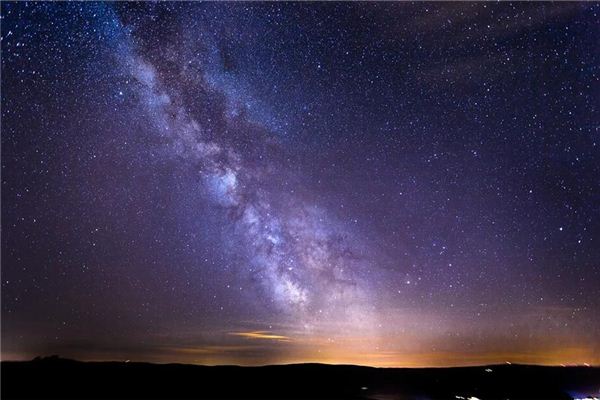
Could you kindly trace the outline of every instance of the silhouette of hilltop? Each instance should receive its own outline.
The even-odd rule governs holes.
[[[258,367],[185,365],[181,364],[155,364],[132,362],[83,362],[52,356],[22,362],[8,361],[1,362],[2,399],[219,399],[459,399],[562,399],[569,400],[600,395],[600,367],[554,367],[523,365],[496,365],[472,367],[438,368],[380,368],[346,365],[306,364],[278,365]]]

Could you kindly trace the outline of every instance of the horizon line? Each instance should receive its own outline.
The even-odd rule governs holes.
[[[166,365],[176,365],[206,367],[226,367],[255,368],[279,366],[281,367],[290,366],[315,365],[338,367],[353,367],[383,369],[442,369],[465,368],[492,367],[524,366],[529,367],[566,368],[600,368],[600,364],[592,364],[588,363],[576,364],[569,363],[561,364],[534,364],[513,362],[507,361],[503,363],[475,364],[459,364],[451,366],[447,365],[415,366],[380,366],[364,364],[340,363],[316,362],[302,362],[282,363],[260,364],[207,364],[176,362],[160,362],[133,360],[127,359],[123,360],[109,359],[80,359],[64,357],[57,355],[49,355],[45,356],[37,356],[32,359],[0,359],[0,363],[7,362],[41,362],[64,361],[83,363],[112,363],[135,364]]]

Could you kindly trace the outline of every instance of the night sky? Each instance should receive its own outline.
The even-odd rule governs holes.
[[[600,364],[600,3],[21,3],[1,2],[2,359],[26,359],[53,353],[85,360],[128,360],[244,365],[314,361],[389,366],[428,366],[515,362],[550,364]]]

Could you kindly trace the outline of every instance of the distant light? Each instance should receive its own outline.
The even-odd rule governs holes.
[[[486,367],[485,372],[491,372],[494,371],[490,368],[487,368]]]
[[[369,388],[365,386],[364,386],[360,388],[362,389],[360,390],[366,390]]]

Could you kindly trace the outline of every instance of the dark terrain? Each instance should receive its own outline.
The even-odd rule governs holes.
[[[255,367],[219,366],[212,367],[191,365],[108,362],[82,362],[51,357],[27,362],[14,362],[6,361],[1,363],[1,398],[6,399],[29,398],[93,399],[124,398],[218,399],[233,398],[282,398],[295,399],[304,398],[405,399],[455,399],[475,397],[482,400],[499,399],[565,399],[582,398],[600,394],[600,367],[550,367],[519,365],[500,365],[476,367],[411,369],[407,368],[378,368],[338,365],[307,364]]]

